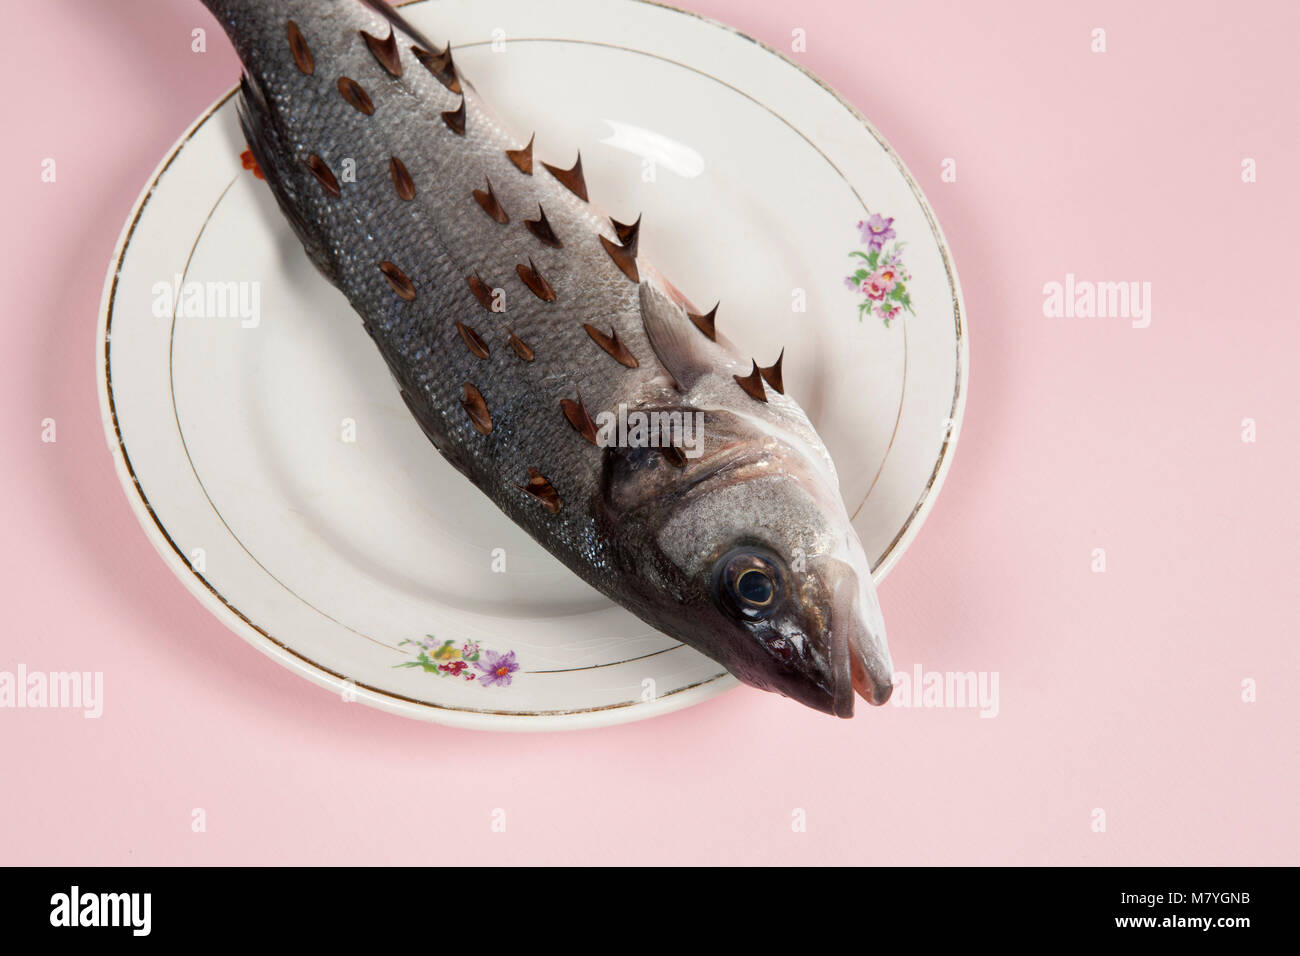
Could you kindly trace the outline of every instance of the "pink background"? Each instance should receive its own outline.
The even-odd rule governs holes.
[[[0,710],[0,863],[479,863],[515,862],[974,863],[1298,863],[1296,760],[1300,529],[1296,482],[1297,311],[1294,274],[1300,204],[1295,42],[1300,16],[1294,3],[986,3],[685,0],[687,6],[788,51],[791,28],[807,30],[808,52],[794,55],[870,116],[922,183],[950,239],[963,283],[972,337],[971,392],[956,462],[927,527],[881,590],[897,668],[999,671],[1001,712],[994,720],[967,710],[869,709],[842,723],[746,688],[657,721],[562,735],[489,735],[428,726],[345,703],[271,663],[206,613],[161,563],[127,507],[100,430],[92,354],[103,272],[137,191],[176,136],[235,79],[234,55],[195,0],[48,0],[7,10],[3,257],[5,375],[0,376],[3,633],[0,670],[103,670],[107,705],[99,721],[66,711]],[[1151,282],[1154,321],[1044,318],[1043,283],[1078,278]],[[190,30],[210,27],[209,53],[190,53]],[[1089,52],[1091,28],[1107,29],[1108,53]],[[57,158],[58,184],[40,183],[40,161]],[[58,420],[58,443],[39,441],[44,417]],[[1241,182],[1242,158],[1258,161],[1258,183]],[[492,809],[507,810],[507,832],[490,832]],[[1241,701],[1243,679],[1258,681],[1258,703]],[[943,158],[957,160],[957,182],[940,181]],[[207,811],[207,833],[190,831],[194,807]],[[1092,549],[1105,548],[1107,573],[1091,572]],[[1256,419],[1258,442],[1242,442],[1242,419]],[[793,809],[807,811],[807,833],[791,832]],[[1091,831],[1092,808],[1106,810],[1107,832]]]

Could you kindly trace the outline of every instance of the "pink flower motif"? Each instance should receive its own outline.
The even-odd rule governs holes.
[[[893,218],[874,213],[857,224],[866,251],[854,250],[849,255],[859,260],[856,271],[845,280],[846,286],[863,296],[857,305],[859,319],[869,316],[881,318],[886,326],[903,313],[914,314],[908,287],[912,280],[911,274],[905,267],[901,253],[903,243],[897,239]]]
[[[878,301],[882,300],[897,286],[897,273],[891,268],[887,267],[878,270],[870,275],[863,281],[862,290],[869,298]]]

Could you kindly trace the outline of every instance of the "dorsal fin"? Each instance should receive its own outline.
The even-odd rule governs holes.
[[[700,378],[709,372],[715,363],[715,357],[709,354],[709,341],[701,336],[689,319],[685,310],[649,282],[642,282],[639,288],[641,315],[647,336],[656,355],[675,381],[682,392],[689,391]]]

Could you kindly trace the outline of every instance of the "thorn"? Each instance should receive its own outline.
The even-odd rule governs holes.
[[[309,46],[299,27],[293,20],[289,20],[287,26],[287,36],[293,58],[300,71],[307,75],[312,75],[314,71],[314,59]]]
[[[465,383],[463,387],[464,391],[464,397],[461,404],[469,417],[474,428],[484,435],[489,434],[492,430],[493,424],[484,399],[480,391],[473,384]]]
[[[309,155],[305,163],[309,170],[328,194],[337,199],[341,194],[340,186],[337,179],[322,158],[313,153]]]
[[[639,231],[642,217],[639,215],[633,224],[623,224],[611,217],[610,221],[614,227],[619,243],[629,250],[632,256],[636,256],[639,237]]]
[[[361,85],[347,76],[341,76],[337,82],[337,87],[344,100],[364,114],[369,116],[374,114],[375,108],[372,100]]]
[[[579,391],[577,401],[562,397],[561,404],[563,412],[568,422],[585,440],[594,445],[598,444],[596,426],[585,406]]]
[[[397,295],[405,301],[413,301],[417,295],[412,282],[403,271],[390,261],[385,260],[380,263],[379,267]]]
[[[467,282],[471,291],[482,306],[489,311],[493,311],[493,289],[476,273],[467,277]]]
[[[746,376],[733,375],[736,381],[747,394],[758,401],[767,402],[767,399],[762,380],[758,367],[754,361],[751,373]]]
[[[509,333],[509,343],[517,356],[524,362],[530,363],[535,359],[534,351],[511,330]]]
[[[390,172],[396,191],[400,198],[408,201],[413,199],[415,194],[415,187],[412,177],[404,164],[398,157],[392,157],[390,163]]]
[[[624,246],[618,245],[603,235],[599,235],[600,242],[616,265],[632,282],[636,283],[640,281],[635,259],[635,251]]]
[[[582,168],[580,151],[573,167],[567,170],[546,163],[542,164],[559,182],[584,201],[589,200]]]
[[[784,350],[783,348],[776,361],[772,366],[766,367],[757,367],[762,378],[779,394],[784,394],[782,371],[782,367]]]
[[[716,341],[716,315],[719,303],[715,303],[715,305],[709,312],[702,315],[688,312],[688,317],[696,327],[712,341]]]
[[[496,197],[489,179],[485,178],[487,186],[486,191],[477,189],[472,191],[474,198],[485,212],[498,223],[505,224],[509,222],[508,215]]]
[[[675,468],[681,468],[685,466],[687,460],[683,451],[676,446],[672,445],[660,446],[660,451],[663,457]]]
[[[440,114],[448,127],[458,135],[464,136],[466,125],[466,104],[464,95],[462,93],[460,103],[457,109],[453,111],[445,111]]]
[[[637,368],[640,364],[619,338],[616,330],[612,330],[612,334],[607,334],[589,324],[584,324],[584,329],[593,340],[605,351],[623,365],[629,368]]]
[[[413,54],[434,76],[445,87],[452,92],[459,94],[463,92],[454,63],[452,59],[451,46],[449,42],[446,48],[442,53],[432,53],[414,45],[411,48]]]
[[[481,359],[488,359],[490,352],[488,346],[479,334],[473,328],[456,321],[456,326],[464,342],[472,354]]]
[[[543,209],[539,203],[539,216],[537,220],[525,220],[525,225],[533,235],[546,245],[556,248],[562,248],[562,243],[551,227]]]
[[[535,468],[530,467],[528,480],[527,484],[517,486],[540,502],[550,513],[555,514],[561,510],[561,501],[557,492],[545,477]]]
[[[526,175],[533,175],[533,160],[532,153],[535,136],[534,132],[525,146],[519,149],[509,149],[505,151],[506,155],[519,170]]]
[[[544,301],[551,302],[556,301],[556,294],[551,286],[536,268],[530,257],[527,267],[521,263],[516,266],[517,273],[522,281],[536,296]]]
[[[394,77],[401,77],[403,70],[398,50],[394,28],[390,25],[390,33],[386,39],[381,39],[372,35],[364,30],[360,32],[370,50],[382,66]]]
[[[437,53],[423,49],[416,44],[411,47],[412,52],[422,64],[432,72],[439,73],[446,69],[451,59],[451,47],[449,41],[443,51]]]

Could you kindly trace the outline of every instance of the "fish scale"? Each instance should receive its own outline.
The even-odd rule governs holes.
[[[313,75],[303,75],[293,62],[287,35],[282,53],[248,63],[265,88],[316,98],[315,121],[287,131],[292,155],[317,154],[335,171],[348,159],[356,163],[356,183],[343,183],[341,198],[312,196],[315,178],[290,166],[280,172],[337,239],[328,251],[340,287],[363,316],[407,394],[429,412],[438,445],[483,445],[471,459],[472,477],[526,527],[545,527],[589,556],[601,545],[590,516],[572,507],[552,517],[518,490],[533,466],[546,475],[563,500],[583,501],[594,492],[595,471],[572,460],[599,456],[563,418],[560,403],[580,390],[596,408],[658,392],[669,401],[666,377],[652,365],[626,371],[591,340],[582,324],[616,329],[634,354],[652,355],[642,327],[636,288],[605,253],[597,236],[617,237],[608,222],[536,164],[532,177],[518,171],[505,152],[523,145],[491,119],[470,87],[465,92],[467,146],[479,159],[473,168],[459,160],[458,137],[440,117],[461,104],[401,43],[402,78],[390,77],[359,32],[387,33],[385,19],[357,6],[333,44],[302,32],[316,62]],[[460,407],[464,382],[481,390],[493,423],[492,435],[480,435]],[[556,303],[539,301],[516,275],[516,266],[531,259],[556,292]],[[376,106],[371,117],[355,109],[336,93],[333,72],[360,83]],[[376,263],[392,260],[415,285],[416,299],[408,304],[395,296]],[[481,275],[491,288],[504,290],[504,313],[485,310],[468,287],[470,275]],[[524,227],[540,205],[565,247],[551,250]],[[471,196],[489,181],[510,222],[496,224]],[[492,354],[479,360],[463,345],[451,316],[483,335]],[[401,159],[415,181],[415,200],[403,200],[391,182],[391,158]],[[390,110],[402,114],[401,135],[390,141],[377,134],[376,125]],[[524,364],[508,346],[508,327],[535,351],[535,362]],[[613,381],[602,366],[608,364],[633,381]]]
[[[577,151],[504,130],[454,63],[451,46],[437,47],[378,0],[203,0],[232,39],[244,68],[239,116],[255,159],[311,260],[348,297],[391,370],[408,407],[434,445],[510,517],[583,578],[651,624],[714,656],[745,681],[840,715],[852,714],[853,687],[875,703],[888,694],[887,658],[879,616],[867,562],[842,506],[830,457],[798,405],[784,393],[779,366],[744,360],[640,254],[640,219],[613,221],[588,199]],[[698,460],[684,452],[597,444],[584,434],[585,418],[621,407],[703,415],[709,426]],[[718,541],[680,524],[688,513],[718,528]],[[812,557],[818,571],[803,571],[790,561],[794,552]],[[744,605],[753,594],[768,595],[770,609]],[[832,628],[831,605],[849,603]]]

